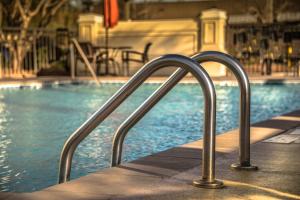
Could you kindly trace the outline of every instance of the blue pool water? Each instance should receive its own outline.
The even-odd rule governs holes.
[[[84,84],[74,85],[70,84],[39,88],[5,89],[0,90],[0,191],[28,192],[38,190],[56,184],[58,171],[59,155],[65,140],[78,127],[117,90],[122,84],[104,84],[99,87],[92,84]],[[179,84],[152,110],[130,132],[125,142],[124,153],[124,160],[128,161],[202,138],[203,112],[203,97],[200,87],[196,84]],[[111,144],[113,133],[124,119],[160,85],[157,84],[145,84],[123,104],[89,136],[82,142],[74,155],[72,173],[72,179],[109,166],[111,153]],[[300,85],[252,85],[251,123],[259,121],[300,108]],[[217,134],[238,127],[238,121],[239,87],[216,86],[217,94]]]

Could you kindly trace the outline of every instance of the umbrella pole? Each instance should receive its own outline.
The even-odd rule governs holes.
[[[108,75],[109,73],[109,51],[108,46],[109,32],[109,28],[107,27],[105,27],[105,52],[106,56],[105,63],[105,74]]]

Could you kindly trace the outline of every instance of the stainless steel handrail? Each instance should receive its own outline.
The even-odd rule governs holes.
[[[196,78],[200,84],[204,93],[205,101],[204,143],[203,144],[203,152],[202,177],[199,181],[195,182],[195,185],[209,188],[219,188],[223,185],[221,181],[215,180],[215,137],[216,103],[216,96],[214,86],[209,76],[203,68],[198,63],[187,57],[179,55],[164,55],[146,64],[122,87],[97,111],[80,127],[69,137],[64,146],[60,157],[59,180],[59,184],[68,181],[70,177],[72,159],[74,152],[81,141],[92,131],[111,113],[147,79],[152,74],[159,69],[172,66],[179,67],[191,72]]]
[[[209,51],[200,53],[192,57],[194,60],[200,63],[207,62],[211,61],[216,62],[223,64],[229,68],[233,73],[237,79],[240,90],[240,98],[239,131],[239,163],[232,164],[231,167],[235,169],[246,170],[257,170],[258,168],[257,166],[251,165],[250,146],[251,142],[250,133],[251,135],[250,128],[251,104],[251,90],[250,83],[248,77],[241,64],[233,57],[227,54],[215,51]]]
[[[98,85],[100,85],[100,83],[94,70],[87,58],[85,54],[77,40],[74,38],[72,38],[71,41],[72,41],[71,45],[72,45],[72,43],[74,44],[79,54],[88,68],[92,76],[97,84]],[[74,54],[74,49],[72,49],[73,47],[71,46],[71,47],[70,52]],[[71,69],[73,70],[76,68],[73,66],[71,66]],[[71,60],[71,64],[74,64],[74,60]],[[75,59],[75,56],[73,55],[70,56],[74,59]],[[93,66],[94,64],[95,66],[95,59],[97,58],[94,58]]]
[[[250,164],[250,91],[250,84],[247,76],[241,65],[232,57],[226,54],[220,52],[212,51],[208,51],[206,52],[200,53],[192,57],[192,59],[200,63],[211,61],[218,62],[223,64],[227,66],[232,70],[238,81],[240,89],[240,126],[239,135],[240,141],[239,145],[240,153],[240,162],[237,164],[232,164],[232,168],[251,170],[257,169],[257,167]],[[115,166],[121,163],[122,156],[122,152],[124,140],[130,129],[154,106],[188,73],[185,69],[178,69],[172,76],[153,93],[150,97],[127,118],[119,127],[116,132],[114,136],[112,148],[112,153],[111,166]]]

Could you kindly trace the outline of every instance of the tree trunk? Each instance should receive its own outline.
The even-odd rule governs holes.
[[[265,11],[266,11],[265,18],[265,22],[268,23],[273,23],[274,19],[274,1],[272,0],[266,0],[266,4]]]
[[[27,53],[32,45],[32,40],[29,40],[28,33],[30,25],[32,18],[36,17],[39,18],[37,24],[40,24],[44,27],[49,23],[51,18],[57,11],[68,0],[44,0],[36,1],[35,6],[31,6],[33,1],[27,1],[18,0],[12,1],[8,5],[7,11],[2,1],[0,0],[0,32],[2,27],[3,23],[7,24],[11,24],[16,27],[22,29],[16,34],[12,34],[12,38],[10,41],[6,41],[11,55],[12,55],[12,61],[10,68],[12,69],[12,73],[22,73],[23,66],[24,60],[26,57]],[[35,36],[34,40],[37,38]]]
[[[18,72],[22,73],[23,60],[24,60],[27,50],[28,42],[29,42],[27,37],[28,29],[30,21],[30,18],[25,18],[20,31],[19,37],[16,42],[14,54],[14,58],[13,67],[14,73],[18,73]]]

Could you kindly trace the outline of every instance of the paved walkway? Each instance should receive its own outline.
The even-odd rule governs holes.
[[[17,194],[9,193],[0,193],[0,199],[15,200],[56,200],[103,199],[160,199],[164,200],[191,199],[226,199],[230,200],[241,199],[300,199],[300,141],[287,144],[270,143],[260,142],[263,140],[281,134],[287,135],[292,134],[291,131],[300,126],[300,110],[285,115],[273,118],[269,120],[254,124],[251,129],[252,155],[252,162],[259,167],[259,171],[235,171],[230,169],[230,164],[236,162],[238,157],[237,153],[238,143],[238,131],[234,130],[224,134],[217,136],[216,177],[224,181],[226,187],[223,189],[206,189],[196,188],[191,185],[191,180],[199,177],[201,173],[201,151],[202,141],[197,141],[156,154],[139,159],[121,166],[103,170],[77,179],[64,184],[56,185],[37,192]]]

